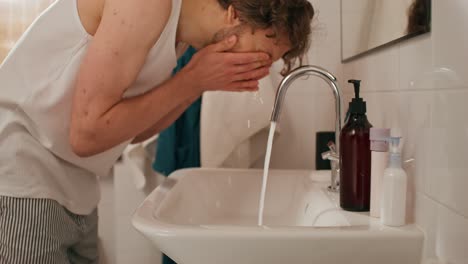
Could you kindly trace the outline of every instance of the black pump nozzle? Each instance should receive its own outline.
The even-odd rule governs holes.
[[[352,83],[354,85],[355,95],[355,99],[360,98],[359,94],[360,92],[360,86],[361,80],[349,80],[348,83]]]
[[[349,80],[348,83],[352,83],[354,86],[355,96],[350,103],[349,110],[350,113],[363,114],[365,114],[367,109],[366,108],[366,103],[360,96],[360,86],[361,80]]]

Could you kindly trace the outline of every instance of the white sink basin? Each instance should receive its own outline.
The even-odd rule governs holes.
[[[270,171],[265,208],[264,227],[257,226],[259,200],[262,176],[262,170],[220,170],[196,169],[175,172],[143,202],[133,217],[133,225],[162,251],[180,264],[303,264],[420,264],[423,239],[423,233],[413,225],[400,228],[391,228],[382,226],[378,219],[370,218],[368,214],[345,212],[338,207],[338,194],[328,192],[326,188],[330,178],[330,172],[290,171]]]

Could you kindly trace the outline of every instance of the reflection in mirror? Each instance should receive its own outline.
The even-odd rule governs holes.
[[[363,55],[372,50],[430,31],[431,4],[431,0],[341,0],[342,41],[342,58],[344,62]]]

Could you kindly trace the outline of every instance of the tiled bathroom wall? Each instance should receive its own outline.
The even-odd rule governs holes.
[[[406,141],[403,152],[410,180],[409,189],[409,217],[425,230],[427,237],[425,252],[426,258],[439,259],[440,263],[468,264],[468,193],[466,189],[468,185],[468,102],[468,37],[465,25],[468,25],[468,0],[433,0],[432,32],[349,63],[343,64],[344,80],[351,78],[363,79],[363,95],[368,102],[369,118],[375,127],[398,127]],[[350,100],[351,94],[347,93],[346,100]]]
[[[363,95],[368,104],[369,119],[375,127],[388,127],[397,128],[405,139],[403,154],[409,178],[408,195],[408,220],[420,226],[426,234],[425,253],[425,263],[468,264],[468,117],[468,36],[466,26],[468,22],[468,0],[433,0],[432,32],[400,43],[345,64],[340,64],[340,0],[314,0],[314,5],[318,9],[319,29],[314,32],[315,43],[309,55],[311,63],[321,65],[336,74],[340,80],[341,88],[345,95],[344,101],[346,107],[352,95],[352,90],[346,80],[353,78],[362,79]],[[314,131],[333,127],[333,100],[326,90],[319,87],[311,89],[315,84],[311,79],[297,84],[296,92],[291,88],[289,99],[289,127],[283,131],[289,138],[277,148],[276,167],[308,168],[314,158],[313,147]],[[285,153],[294,161],[284,164]]]

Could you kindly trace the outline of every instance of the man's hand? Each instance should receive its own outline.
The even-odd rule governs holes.
[[[196,88],[202,91],[222,90],[227,91],[254,91],[258,89],[258,81],[269,74],[269,69],[272,63],[270,56],[266,53],[261,52],[241,53],[236,53],[226,52],[234,47],[237,41],[237,36],[232,36],[218,43],[208,46],[196,53],[190,62],[181,72],[185,78],[193,80]]]

